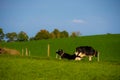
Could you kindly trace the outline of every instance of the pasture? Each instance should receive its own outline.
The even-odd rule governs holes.
[[[83,36],[75,38],[69,38],[57,39],[43,40],[39,41],[23,42],[4,43],[0,43],[0,46],[9,48],[16,49],[21,52],[22,48],[26,48],[27,47],[30,51],[31,53],[29,57],[23,56],[16,56],[4,55],[0,55],[0,80],[120,80],[120,48],[119,50],[120,44],[120,34],[112,34],[108,35],[104,35],[88,36]],[[56,51],[57,49],[61,48],[66,52],[72,54],[74,53],[76,47],[79,46],[85,46],[83,45],[88,45],[93,47],[100,52],[100,62],[97,62],[95,57],[94,59],[93,57],[93,61],[91,62],[88,61],[88,58],[86,58],[81,61],[65,60],[61,60],[55,59]],[[47,45],[50,44],[50,57],[47,57]]]

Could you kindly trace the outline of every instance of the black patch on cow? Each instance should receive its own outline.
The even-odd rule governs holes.
[[[76,52],[78,52],[77,56],[78,55],[81,53],[84,54],[88,56],[93,56],[97,57],[98,53],[97,51],[90,46],[81,46],[76,48]]]
[[[63,53],[65,52],[61,49],[60,49],[56,52],[60,57],[61,55],[61,58],[70,59],[68,60],[73,60],[77,57],[76,56],[75,54],[71,55],[67,53]]]

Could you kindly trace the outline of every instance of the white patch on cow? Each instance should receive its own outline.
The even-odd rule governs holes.
[[[56,59],[59,57],[57,53],[56,55]]]
[[[92,57],[94,56],[89,56],[89,61],[92,61]]]
[[[85,54],[81,52],[79,55],[81,57],[87,56]]]
[[[83,53],[81,51],[80,53],[76,52],[75,52],[75,55],[81,57],[87,56]]]
[[[81,51],[78,56],[80,56],[81,58],[82,53]]]
[[[83,58],[77,57],[76,56],[75,60],[81,60]]]
[[[56,59],[62,60],[61,59],[61,55],[60,57],[57,53],[56,55]]]
[[[75,52],[76,57],[78,54],[78,52]]]

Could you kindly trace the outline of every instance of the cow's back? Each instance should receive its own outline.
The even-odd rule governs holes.
[[[91,46],[79,46],[81,47],[77,47],[76,50],[76,51],[80,53],[81,52],[86,54],[87,55],[94,55],[96,51],[95,52],[95,48],[94,50]]]

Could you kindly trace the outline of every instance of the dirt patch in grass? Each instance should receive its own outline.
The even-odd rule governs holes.
[[[0,54],[4,54],[15,55],[20,55],[20,52],[14,49],[4,48],[0,48]]]

